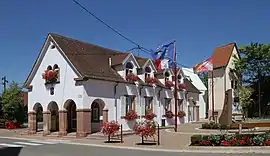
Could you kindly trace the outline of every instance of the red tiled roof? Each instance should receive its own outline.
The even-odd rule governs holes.
[[[234,43],[229,43],[229,44],[219,47],[217,47],[214,51],[212,56],[213,62],[213,66],[214,68],[218,68],[227,66],[228,63],[230,59],[231,55],[233,51],[233,48],[237,45]]]

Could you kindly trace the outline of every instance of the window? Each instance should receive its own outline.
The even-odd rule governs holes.
[[[152,100],[154,98],[150,97],[145,97],[145,114],[149,113],[148,112],[149,110],[151,113],[153,109]]]
[[[165,98],[165,103],[164,107],[165,111],[171,111],[171,99]]]
[[[99,105],[99,104],[95,102],[94,102],[91,107],[92,111],[91,116],[92,114],[92,119],[91,117],[92,122],[99,122],[100,121],[99,116],[100,118]]]
[[[49,65],[47,68],[47,70],[52,70],[52,67]]]
[[[239,88],[238,87],[238,81],[235,81],[234,88],[235,89]]]
[[[134,72],[133,71],[133,64],[130,62],[129,61],[126,65],[126,76],[130,73]]]
[[[184,110],[183,105],[183,99],[178,99],[178,111],[183,111]]]
[[[150,67],[146,67],[145,70],[145,79],[150,77],[151,69]]]
[[[135,109],[135,102],[134,104],[135,100],[135,96],[126,96],[126,114],[130,111]]]
[[[178,81],[178,83],[181,83],[181,78],[183,77],[179,74],[177,77]]]
[[[170,74],[167,70],[165,73],[165,82],[170,80],[169,79]]]
[[[231,87],[233,90],[234,86],[234,81],[231,81]]]

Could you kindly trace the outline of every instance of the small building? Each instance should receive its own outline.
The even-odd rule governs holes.
[[[220,116],[223,109],[224,104],[225,100],[225,92],[230,89],[232,89],[232,94],[233,92],[232,99],[233,99],[232,103],[236,106],[238,102],[237,100],[238,94],[236,90],[239,85],[240,80],[240,76],[235,73],[234,70],[234,60],[240,58],[240,56],[236,43],[229,43],[229,44],[218,47],[214,50],[212,57],[213,65],[213,77],[214,99],[214,110],[219,113],[218,114],[218,118]],[[210,71],[208,75],[209,101],[209,118],[213,117],[212,116],[212,74]]]
[[[24,87],[28,89],[28,115],[29,133],[36,133],[37,129],[37,121],[43,121],[43,133],[46,135],[56,131],[61,135],[66,135],[70,132],[76,132],[78,136],[85,136],[92,133],[100,131],[100,125],[104,122],[115,120],[123,126],[124,131],[133,129],[134,121],[128,121],[123,118],[132,110],[136,112],[139,117],[136,121],[144,119],[147,113],[152,112],[156,114],[155,121],[162,126],[167,126],[174,123],[176,117],[179,124],[187,123],[189,117],[178,118],[176,114],[173,118],[166,117],[166,112],[170,111],[174,113],[175,104],[174,99],[174,82],[173,84],[174,73],[170,70],[157,71],[152,60],[135,56],[131,53],[124,53],[55,34],[50,33],[47,37],[38,57],[35,62],[32,69],[27,78]],[[181,70],[178,70],[177,79],[179,84],[177,87],[177,104],[178,110],[184,110],[188,115],[187,98],[189,90],[194,90],[190,81],[185,78]]]
[[[196,89],[194,94],[193,97],[196,102],[196,105],[198,105],[200,109],[199,110],[199,119],[205,119],[207,110],[206,111],[207,99],[207,89],[206,87],[198,75],[198,74],[195,73],[193,68],[182,68],[184,74],[190,81],[197,90]]]

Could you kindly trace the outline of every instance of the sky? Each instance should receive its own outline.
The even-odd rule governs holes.
[[[156,49],[158,45],[166,43],[176,39],[177,52],[178,56],[177,61],[186,66],[191,67],[205,59],[211,56],[215,48],[232,42],[236,42],[238,46],[244,46],[254,42],[268,44],[270,40],[270,22],[269,18],[270,12],[270,1],[266,0],[255,1],[253,0],[228,0],[224,1],[208,0],[203,1],[199,0],[147,0],[138,0],[134,1],[128,0],[77,0],[88,9],[117,30],[140,45],[148,49]],[[0,77],[7,76],[8,81],[15,81],[23,85],[39,53],[47,35],[51,32],[83,41],[124,52],[136,46],[116,34],[80,8],[71,0],[48,0],[44,1],[38,0],[11,0],[1,2],[0,9],[0,48],[1,52],[0,63]],[[140,51],[139,55],[143,57],[151,57]]]

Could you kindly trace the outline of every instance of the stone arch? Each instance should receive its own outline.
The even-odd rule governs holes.
[[[64,109],[67,110],[67,126],[66,128],[67,132],[76,132],[77,128],[77,116],[76,107],[77,107],[75,102],[73,100],[69,99],[64,103]]]
[[[105,104],[103,100],[99,99],[95,99],[91,104],[91,131],[92,133],[97,132],[101,131],[100,130],[100,124],[101,122],[100,117],[103,116],[103,122],[104,120],[104,115],[106,116],[103,111],[104,107],[106,110],[105,105]]]
[[[42,125],[43,121],[43,111],[44,111],[42,106],[41,104],[37,102],[37,103],[34,104],[33,109],[36,115],[35,121],[34,121],[36,125],[36,129],[34,130],[38,131],[42,131],[43,129],[43,123]]]
[[[58,104],[54,101],[52,101],[48,104],[47,109],[49,111],[50,115],[49,120],[50,120],[49,124],[50,122],[49,127],[49,131],[52,132],[59,131],[59,109]]]

